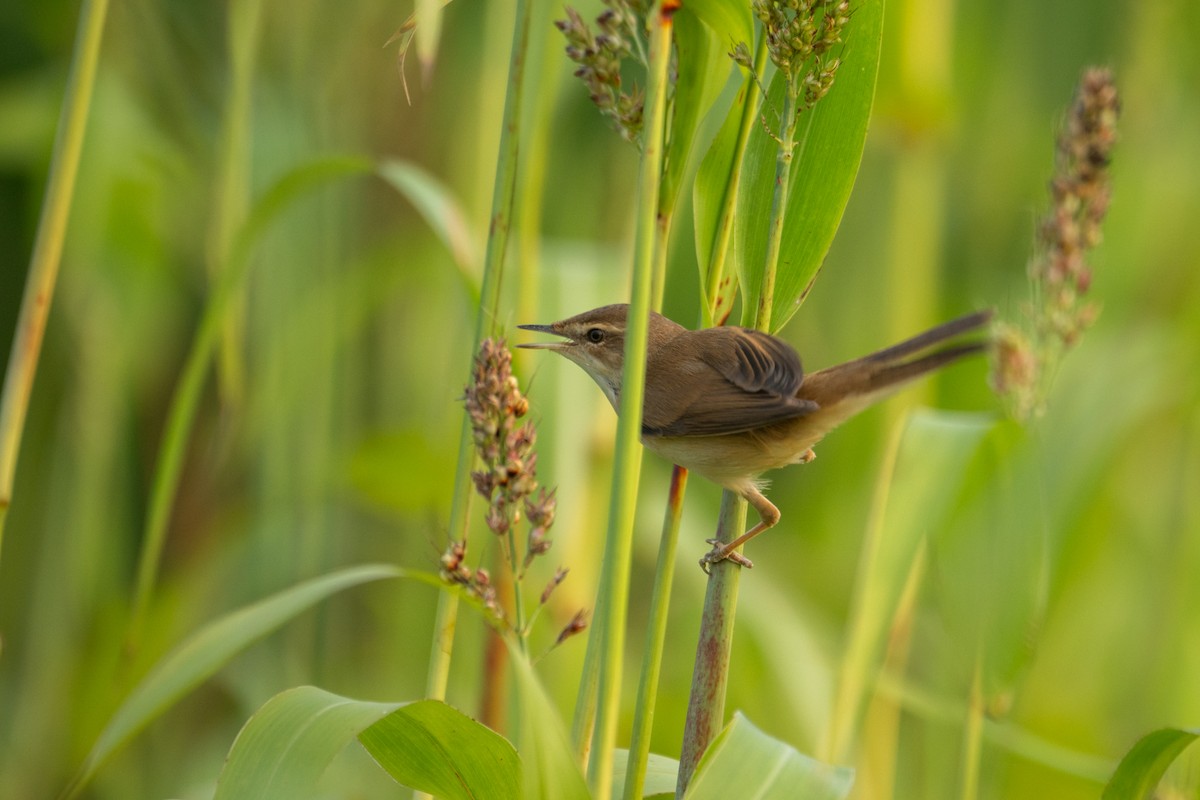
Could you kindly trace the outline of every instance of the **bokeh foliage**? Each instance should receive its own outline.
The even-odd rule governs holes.
[[[119,700],[160,654],[219,615],[338,566],[376,560],[432,570],[444,537],[476,297],[477,261],[451,254],[415,208],[382,179],[344,179],[296,199],[256,247],[230,353],[206,383],[168,528],[163,573],[136,652],[123,651],[138,551],[168,405],[212,286],[211,263],[230,209],[217,181],[229,150],[222,133],[235,68],[224,5],[136,0],[112,5],[66,253],[25,438],[0,573],[0,797],[52,796],[76,770]],[[1111,211],[1092,286],[1102,316],[1058,376],[1046,417],[1019,435],[994,431],[978,461],[1028,467],[995,496],[997,524],[1020,528],[1020,538],[988,540],[992,562],[941,528],[912,599],[912,646],[869,713],[863,746],[894,755],[896,796],[951,796],[957,791],[971,669],[960,637],[979,638],[981,619],[1021,615],[1021,659],[992,666],[995,730],[984,727],[982,797],[1096,797],[1105,774],[1144,732],[1200,719],[1198,585],[1200,569],[1200,314],[1200,237],[1191,218],[1200,204],[1199,10],[1186,1],[933,4],[895,0],[887,5],[880,83],[863,166],[832,250],[808,301],[783,331],[814,369],[861,353],[960,311],[990,304],[1014,312],[1025,295],[1025,268],[1060,115],[1084,64],[1110,64],[1125,98]],[[450,5],[436,68],[426,83],[409,62],[410,106],[387,40],[409,11],[388,3],[263,4],[253,56],[244,199],[252,202],[293,168],[331,153],[403,160],[441,179],[461,201],[477,254],[486,230],[511,25],[509,3]],[[900,407],[921,401],[970,410],[995,409],[977,363],[854,421],[823,445],[815,464],[776,475],[772,497],[785,515],[779,529],[755,542],[755,567],[743,589],[729,702],[769,733],[812,753],[828,717],[869,511]],[[237,729],[269,696],[303,682],[356,698],[420,697],[435,597],[428,585],[388,580],[342,594],[239,657],[120,752],[97,776],[91,797],[207,797]],[[548,121],[525,167],[546,201],[519,250],[535,280],[509,285],[502,325],[551,319],[626,297],[636,154],[594,114],[548,24],[534,33],[547,83],[530,112]],[[0,353],[7,358],[75,28],[76,5],[52,1],[0,9]],[[522,362],[542,437],[541,475],[559,486],[558,540],[550,560],[573,568],[549,612],[561,624],[593,594],[614,420],[593,386],[567,364]],[[702,587],[693,563],[715,513],[718,492],[695,479],[686,506],[674,610],[653,750],[677,756]],[[638,581],[651,573],[668,467],[648,457],[636,548],[632,626],[645,617]],[[691,235],[676,235],[665,303],[667,314],[694,325],[698,293]],[[465,616],[449,695],[460,709],[475,709],[484,627]],[[568,707],[583,647],[574,642],[538,665],[553,699]],[[323,785],[346,795],[385,788],[353,748],[336,760]],[[1011,603],[970,586],[990,565],[1019,581]],[[871,735],[886,714],[900,714],[900,742],[879,744]],[[1195,786],[1186,764],[1166,779]]]

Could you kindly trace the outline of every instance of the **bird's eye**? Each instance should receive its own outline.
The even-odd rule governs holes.
[[[599,343],[603,341],[605,337],[605,332],[599,328],[592,328],[587,331],[586,336],[589,341],[593,343]]]

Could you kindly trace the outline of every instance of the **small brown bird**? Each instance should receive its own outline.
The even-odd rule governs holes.
[[[643,445],[665,458],[741,495],[760,513],[760,522],[729,543],[707,540],[715,547],[700,560],[702,568],[726,558],[749,568],[753,563],[735,550],[780,520],[780,512],[762,493],[761,473],[792,464],[810,462],[815,456],[811,448],[838,424],[918,377],[987,347],[983,341],[966,341],[925,352],[953,338],[982,328],[991,318],[991,311],[982,311],[945,323],[890,348],[805,376],[797,352],[785,341],[757,330],[730,326],[692,331],[655,312],[650,314],[642,434]],[[564,341],[520,344],[524,348],[553,350],[577,364],[594,379],[615,409],[619,409],[628,305],[615,303],[547,325],[519,325],[523,329],[559,335]]]

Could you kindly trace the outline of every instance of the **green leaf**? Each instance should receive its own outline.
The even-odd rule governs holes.
[[[944,623],[961,659],[964,676],[979,669],[985,698],[1007,691],[1028,661],[1045,608],[1048,574],[1048,540],[1042,494],[1045,478],[1038,456],[1038,441],[1030,439],[1020,424],[999,420],[981,440],[974,458],[965,471],[966,480],[957,499],[958,511],[934,533],[931,542],[931,563],[936,575],[932,581]]]
[[[369,582],[404,575],[403,569],[388,565],[365,565],[346,569],[304,582],[225,616],[201,629],[160,660],[118,708],[98,738],[67,793],[71,795],[83,787],[110,756],[149,723],[196,686],[208,678],[238,653],[319,601],[348,588]]]
[[[272,698],[247,721],[233,743],[218,781],[214,800],[295,800],[313,795],[316,783],[329,764],[358,733],[397,708],[401,704],[365,702],[342,697],[311,686],[302,686],[285,691]]]
[[[994,423],[991,416],[918,410],[909,417],[878,482],[868,535],[856,581],[852,615],[836,692],[827,752],[834,758],[845,758],[905,585],[922,543],[931,530],[937,530],[953,509],[977,449]]]
[[[471,800],[475,798],[518,798],[521,790],[521,764],[516,751],[505,738],[440,701],[426,700],[406,705],[385,716],[360,733],[358,739],[382,767],[401,784],[447,800]]]
[[[753,798],[757,800],[796,800],[840,800],[848,796],[854,779],[854,771],[848,768],[829,765],[806,756],[785,743],[767,735],[755,727],[739,711],[706,751],[685,794],[686,800],[724,800],[728,798]]]
[[[679,187],[686,169],[696,133],[701,121],[719,94],[732,68],[732,62],[728,57],[720,36],[690,12],[686,6],[674,15],[674,39],[677,52],[677,78],[674,90],[674,102],[666,158],[666,171],[660,191],[660,208],[673,209]]]
[[[1150,798],[1166,770],[1181,753],[1200,736],[1200,731],[1175,728],[1164,728],[1145,735],[1136,743],[1122,759],[1104,790],[1101,800],[1141,800]]]
[[[750,3],[740,0],[688,0],[683,7],[706,24],[719,39],[726,50],[730,50],[738,43],[745,43],[749,46],[753,45],[754,26]]]
[[[677,760],[652,753],[648,757],[643,786],[643,797],[654,797],[664,795],[673,796],[676,788],[679,764]],[[619,749],[614,752],[614,775],[613,786],[620,787],[624,785],[627,770],[628,750]]]
[[[561,717],[550,701],[526,657],[507,637],[506,639],[519,691],[518,701],[520,750],[522,761],[522,800],[590,800],[591,796],[578,765]]]
[[[471,232],[460,204],[448,188],[433,176],[412,163],[396,160],[385,160],[378,165],[378,174],[412,204],[450,252],[461,270],[470,274],[471,280],[478,290],[479,277],[473,273],[478,264]]]
[[[863,0],[853,6],[851,21],[845,28],[843,61],[829,94],[799,117],[776,280],[771,331],[776,331],[788,321],[804,299],[826,256],[847,204],[862,156],[878,71],[884,0]],[[739,252],[744,309],[750,313],[749,325],[759,304],[775,179],[777,142],[759,126],[752,134],[747,151],[735,226],[735,247]],[[783,104],[784,80],[778,72],[772,81],[762,111],[770,127],[777,128]]]

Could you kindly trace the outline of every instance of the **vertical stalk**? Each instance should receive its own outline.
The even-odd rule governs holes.
[[[739,125],[738,136],[730,164],[730,173],[724,189],[719,221],[715,232],[706,273],[706,282],[702,312],[702,323],[704,327],[723,324],[724,318],[718,318],[719,312],[717,307],[733,225],[744,155],[751,133],[758,121],[759,95],[758,87],[764,70],[768,51],[766,36],[760,33],[753,69],[746,79],[742,91],[746,93],[746,99]],[[726,317],[733,306],[731,302],[724,312]]]
[[[688,473],[684,467],[675,466],[672,473],[667,507],[664,519],[651,600],[646,650],[643,657],[632,736],[627,763],[623,798],[627,800],[638,800],[642,797],[662,661],[683,501]]]
[[[773,297],[790,185],[790,171],[793,155],[797,113],[797,101],[800,89],[798,73],[788,74],[782,118],[781,133],[776,163],[775,184],[768,233],[767,251],[758,307],[753,326],[770,333],[773,310]]]
[[[722,727],[728,676],[728,670],[741,568],[727,559],[712,565],[705,598],[679,768],[676,797],[682,797],[702,754]],[[731,541],[745,529],[746,504],[737,494],[724,490],[716,537],[722,541]]]
[[[530,4],[528,0],[518,0],[516,14],[505,104],[480,298],[474,341],[476,345],[486,336],[498,333],[500,316],[498,309],[505,257],[511,229],[514,188],[516,183],[525,58],[530,26]],[[426,686],[426,698],[443,699],[446,691],[459,604],[457,596],[450,592],[440,592]],[[472,447],[470,421],[463,414],[449,527],[451,537],[465,539],[469,512],[471,487],[470,473],[476,459]]]
[[[0,402],[0,550],[2,546],[6,519],[11,500],[18,454],[47,320],[56,283],[93,91],[108,2],[104,0],[84,0],[81,10],[75,51],[65,93],[60,123],[55,140],[46,192]]]
[[[979,777],[984,719],[984,702],[982,686],[982,658],[977,654],[970,691],[963,742],[963,772],[961,796],[962,800],[977,800],[979,787]]]
[[[588,766],[589,783],[596,798],[608,798],[611,793],[614,749],[619,708],[622,663],[624,655],[624,625],[627,609],[636,495],[642,455],[640,439],[647,345],[663,156],[666,99],[673,13],[679,8],[679,0],[662,0],[650,12],[648,85],[638,191],[638,205],[630,307],[626,335],[611,502],[598,605],[607,605],[602,630],[594,629],[588,643],[588,660],[599,658],[596,725],[593,750]]]

